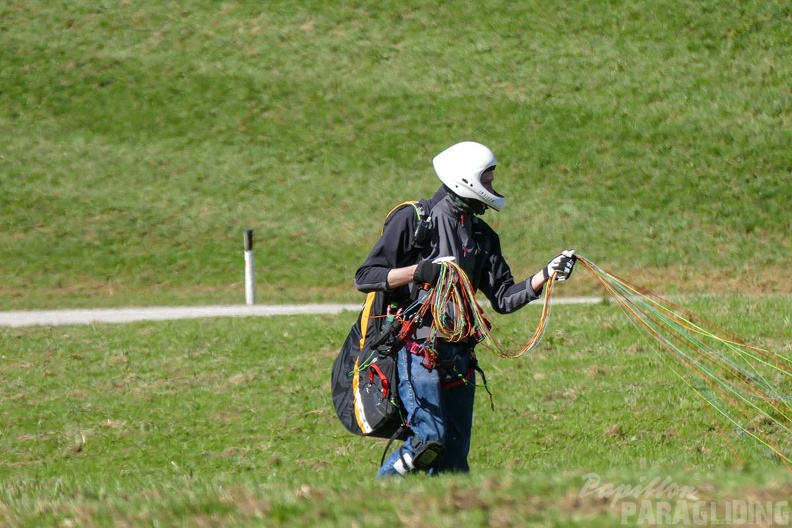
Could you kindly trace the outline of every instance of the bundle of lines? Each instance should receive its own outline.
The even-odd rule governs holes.
[[[792,359],[748,343],[696,314],[632,284],[601,268],[582,256],[578,256],[578,262],[593,275],[622,309],[628,318],[649,340],[674,373],[704,401],[712,412],[718,429],[736,458],[742,459],[730,438],[736,436],[769,457],[780,461],[791,471],[792,431]],[[452,262],[444,262],[440,278],[422,306],[423,310],[430,310],[434,321],[431,338],[439,337],[449,341],[459,341],[473,336],[482,346],[503,357],[516,358],[537,347],[541,341],[549,320],[552,293],[555,275],[547,282],[542,314],[536,329],[526,344],[514,350],[507,347],[493,334],[464,271]],[[735,431],[734,435],[727,434],[728,429]]]
[[[551,277],[546,286],[545,301],[537,328],[526,344],[515,350],[504,345],[491,330],[491,324],[486,318],[482,309],[475,299],[475,292],[464,271],[453,261],[442,262],[442,270],[436,286],[430,291],[423,305],[423,310],[430,310],[434,323],[427,341],[431,343],[438,337],[450,342],[458,342],[472,337],[482,346],[502,357],[516,358],[537,347],[540,343],[548,323],[550,314],[550,302],[555,276]]]
[[[752,447],[774,459],[780,460],[791,471],[792,432],[790,428],[792,384],[792,362],[789,358],[748,343],[724,329],[718,327],[704,318],[634,285],[599,267],[583,257],[578,256],[579,263],[589,270],[616,301],[630,320],[654,345],[655,349],[678,377],[709,405],[705,407],[712,410],[717,424],[725,424]],[[737,459],[741,459],[726,431],[719,425],[719,430]]]

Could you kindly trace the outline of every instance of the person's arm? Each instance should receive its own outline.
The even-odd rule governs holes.
[[[387,285],[387,289],[392,289],[409,284],[413,282],[416,269],[417,269],[417,264],[405,267],[392,269],[388,272],[386,281]]]
[[[408,262],[412,251],[412,244],[416,221],[416,215],[413,207],[404,207],[394,212],[386,221],[382,234],[364,263],[357,269],[355,277],[355,286],[359,291],[364,292],[392,290],[409,283],[412,279],[410,271],[414,272],[415,266]]]
[[[516,282],[508,264],[502,255],[499,236],[493,231],[487,228],[484,235],[489,242],[486,260],[477,287],[487,298],[496,312],[503,314],[512,313],[532,301],[540,297],[545,280],[541,271],[528,279]]]
[[[546,266],[526,280],[515,282],[510,269],[501,252],[500,239],[494,231],[489,233],[491,247],[484,276],[479,288],[490,301],[495,311],[504,314],[513,312],[541,296],[543,287],[553,273],[557,273],[556,280],[562,281],[570,276],[575,261],[574,250],[565,251],[550,261]]]
[[[530,280],[530,286],[538,296],[542,291],[544,284],[548,281],[544,277],[543,269],[537,273],[532,276]]]

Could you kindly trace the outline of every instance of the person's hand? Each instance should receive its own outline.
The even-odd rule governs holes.
[[[570,250],[566,250],[554,258],[547,264],[543,270],[543,275],[545,280],[549,279],[556,272],[556,281],[562,281],[567,280],[571,275],[573,271],[574,265],[577,259],[574,248]]]
[[[420,262],[417,266],[413,276],[414,283],[415,282],[422,285],[427,284],[434,287],[439,278],[441,270],[441,264],[429,260],[425,260]]]

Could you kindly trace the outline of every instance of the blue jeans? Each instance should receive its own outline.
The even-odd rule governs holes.
[[[413,354],[404,348],[398,352],[397,363],[399,379],[398,392],[410,427],[405,442],[387,458],[377,473],[378,477],[403,474],[404,459],[412,459],[421,446],[431,441],[440,442],[444,447],[442,454],[427,472],[433,474],[448,472],[469,472],[469,467],[467,459],[470,447],[475,391],[475,372],[466,380],[460,382],[461,378],[466,375],[471,362],[470,353],[466,346],[455,343],[437,342],[437,361],[440,368],[429,370],[421,364],[426,361],[423,356]],[[452,387],[441,387],[442,382],[458,380]]]

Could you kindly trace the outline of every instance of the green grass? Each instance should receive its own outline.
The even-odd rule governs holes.
[[[674,375],[614,305],[585,306],[558,305],[553,310],[550,328],[538,350],[517,360],[500,359],[483,350],[480,357],[494,395],[494,413],[482,390],[477,401],[470,475],[383,481],[373,479],[385,442],[347,434],[334,415],[329,394],[329,367],[355,315],[212,319],[187,321],[0,330],[0,427],[0,524],[19,526],[60,525],[239,525],[340,526],[405,524],[430,526],[477,525],[609,526],[622,515],[622,502],[580,495],[589,473],[597,473],[605,484],[636,486],[657,477],[697,489],[700,499],[722,505],[729,500],[788,500],[789,470],[764,459],[727,430],[742,459],[736,460],[701,401]],[[782,297],[691,299],[685,305],[761,345],[789,356],[792,326],[777,314],[789,313],[790,301]],[[540,314],[533,306],[512,317],[498,319],[496,329],[519,340],[527,339]]]
[[[729,297],[687,299],[694,311],[774,350],[790,354],[790,297],[747,294],[791,292],[792,116],[790,7],[781,1],[555,2],[251,2],[66,1],[19,0],[0,4],[0,309],[241,303],[244,298],[241,245],[244,228],[255,230],[259,302],[360,301],[351,280],[379,232],[381,220],[395,203],[430,195],[438,187],[430,158],[452,143],[471,138],[491,145],[499,159],[496,187],[508,197],[505,210],[484,217],[500,232],[505,253],[518,278],[534,272],[559,250],[572,246],[595,263],[659,294],[737,294]],[[516,362],[484,357],[495,394],[496,412],[478,398],[471,476],[384,482],[372,479],[384,444],[342,432],[329,406],[329,365],[354,315],[193,321],[0,330],[0,525],[136,525],[459,526],[476,525],[613,526],[621,506],[579,494],[589,471],[618,486],[666,474],[711,502],[762,496],[777,501],[790,497],[788,472],[748,454],[738,463],[712,426],[710,417],[613,306],[564,306],[554,310],[549,333],[539,351]],[[538,313],[531,307],[522,315],[496,319],[498,328],[527,338]],[[592,278],[579,271],[559,294],[601,294]]]
[[[423,2],[229,2],[67,2],[24,1],[0,6],[0,235],[0,308],[159,304],[239,303],[243,299],[241,241],[244,228],[256,231],[260,298],[273,302],[352,300],[351,277],[376,237],[382,217],[396,203],[429,195],[439,183],[431,171],[431,157],[453,142],[471,138],[490,144],[500,159],[498,188],[509,197],[504,212],[486,216],[502,234],[505,252],[520,277],[532,273],[561,248],[575,247],[594,261],[666,292],[789,291],[791,173],[789,8],[784,2],[606,2],[571,5],[567,2],[453,2],[431,7]],[[581,282],[568,285],[569,293],[592,293],[594,287]]]

